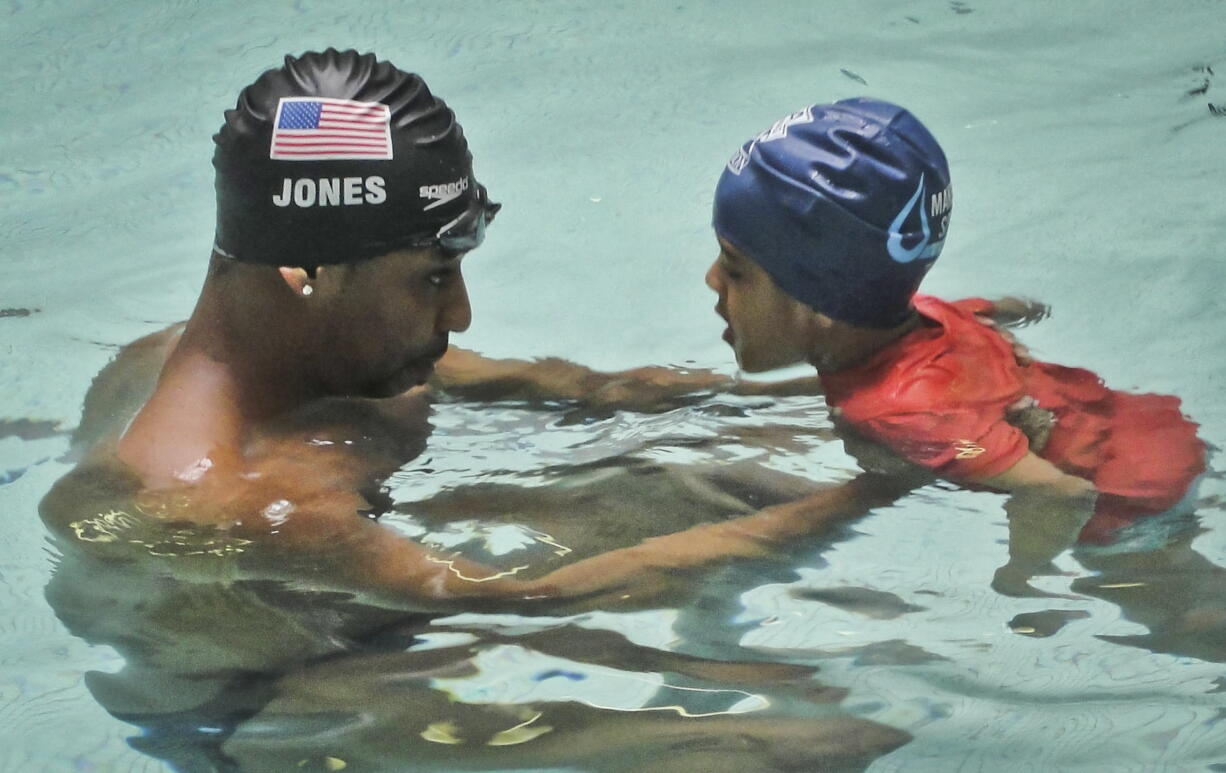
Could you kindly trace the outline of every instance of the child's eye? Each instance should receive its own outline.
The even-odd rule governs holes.
[[[427,280],[432,287],[442,287],[454,272],[450,270],[441,270],[433,272],[428,275]]]

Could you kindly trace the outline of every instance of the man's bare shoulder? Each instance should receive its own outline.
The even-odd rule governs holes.
[[[333,397],[316,400],[252,429],[243,454],[250,461],[264,460],[281,456],[300,457],[305,453],[311,457],[313,449],[333,455],[360,458],[394,469],[420,453],[430,432],[430,397],[427,388],[416,388],[395,397],[379,399]]]
[[[428,405],[423,394],[412,394],[379,401],[333,398],[313,403],[254,430],[240,457],[218,453],[194,475],[182,476],[170,486],[151,486],[119,458],[113,442],[101,441],[51,491],[41,505],[42,518],[52,530],[75,543],[91,536],[80,534],[80,524],[91,524],[108,513],[144,523],[147,530],[182,528],[186,525],[220,530],[251,540],[277,536],[276,542],[323,546],[338,535],[354,531],[365,518],[386,508],[379,486],[382,480],[417,454],[426,443]]]
[[[95,377],[84,399],[82,418],[72,438],[73,451],[85,452],[104,439],[119,434],[152,393],[165,360],[174,347],[183,331],[185,323],[180,322],[140,338],[122,347],[117,354]]]

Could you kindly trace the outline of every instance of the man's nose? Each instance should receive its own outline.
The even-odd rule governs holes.
[[[718,267],[718,262],[711,264],[705,276],[705,281],[708,287],[717,293],[722,295],[723,284]]]
[[[462,333],[470,327],[472,320],[472,312],[465,281],[461,278],[454,282],[450,289],[449,296],[440,314],[439,323],[442,332],[449,332]]]

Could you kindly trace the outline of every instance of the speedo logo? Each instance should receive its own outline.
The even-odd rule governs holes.
[[[455,181],[443,184],[422,186],[419,189],[419,197],[434,202],[424,207],[422,211],[429,210],[447,203],[457,198],[469,188],[469,177],[463,177]]]
[[[386,201],[385,179],[379,175],[366,177],[322,178],[283,178],[281,192],[272,196],[272,203],[278,207],[296,206],[301,208],[334,206],[377,205]]]

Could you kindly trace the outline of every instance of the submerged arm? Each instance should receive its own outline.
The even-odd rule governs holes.
[[[215,470],[196,486],[167,493],[173,498],[186,491],[213,506],[187,509],[194,513],[215,512],[218,523],[234,523],[236,535],[253,541],[243,564],[259,574],[317,580],[338,588],[369,592],[428,608],[485,607],[524,609],[552,602],[645,599],[686,580],[686,571],[733,559],[767,557],[797,539],[823,534],[838,524],[860,516],[903,495],[910,485],[894,477],[866,474],[840,486],[808,491],[807,495],[730,520],[704,524],[574,562],[531,581],[423,545],[363,515],[369,504],[358,492],[381,472],[379,459],[365,457],[345,445],[308,443],[297,437],[280,437],[261,443],[237,475]],[[783,486],[772,479],[772,487],[785,497],[803,492],[799,484]]]
[[[735,559],[769,557],[793,541],[826,533],[837,525],[865,515],[873,508],[891,503],[910,489],[909,485],[894,478],[866,473],[848,482],[818,491],[798,500],[765,508],[746,516],[721,522],[704,524],[682,531],[646,540],[637,545],[606,552],[558,569],[530,583],[532,592],[552,597],[585,596],[609,593],[622,600],[654,594],[663,586],[682,578],[685,571]]]
[[[1093,513],[1096,491],[1089,481],[1063,472],[1034,453],[1029,451],[1020,461],[999,475],[975,483],[1012,494],[1005,506],[1009,527],[1009,561],[996,572],[992,587],[1007,595],[1043,595],[1029,585],[1030,578],[1038,574],[1050,573],[1052,560],[1075,543],[1082,528]]]
[[[709,370],[662,367],[643,367],[614,372],[601,372],[558,358],[532,360],[492,359],[453,346],[439,362],[430,385],[451,395],[470,400],[574,401],[594,406],[647,411],[667,410],[697,397],[719,393],[775,395],[821,394],[820,381],[815,377],[772,383],[741,382]]]
[[[704,524],[594,556],[562,567],[535,580],[525,580],[446,553],[437,552],[360,514],[367,502],[340,478],[299,480],[283,459],[228,504],[248,517],[239,529],[263,547],[248,557],[264,556],[270,572],[278,575],[315,577],[345,587],[435,608],[486,606],[521,609],[578,599],[586,603],[648,599],[687,580],[687,571],[740,558],[761,558],[773,554],[795,540],[818,535],[896,499],[908,489],[907,484],[889,477],[866,473],[849,482],[731,520]],[[298,479],[297,485],[267,487],[278,479],[283,482]]]
[[[288,566],[293,575],[303,574],[302,570],[350,589],[377,594],[391,600],[409,600],[416,606],[432,608],[455,608],[457,601],[478,598],[511,600],[527,597],[529,589],[509,573],[500,572],[466,559],[439,553],[356,512],[366,502],[354,494],[306,503],[292,523],[286,522],[271,537],[272,556],[282,571]]]

